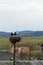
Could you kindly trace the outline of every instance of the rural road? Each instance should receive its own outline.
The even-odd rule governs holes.
[[[13,65],[13,61],[10,60],[11,57],[13,57],[13,53],[12,55],[8,50],[0,50],[0,65]],[[31,61],[27,60],[29,61],[24,60],[20,60],[20,57],[17,53],[15,59],[16,57],[16,65],[43,65],[43,60],[35,60]]]

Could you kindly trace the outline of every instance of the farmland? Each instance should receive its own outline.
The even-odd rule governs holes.
[[[8,37],[0,37],[0,49],[3,50],[8,50],[10,48],[10,44],[11,45]]]
[[[21,37],[21,41],[17,43],[20,44],[29,44],[29,45],[31,49],[30,56],[33,56],[38,57],[41,52],[41,45],[43,42],[43,36],[31,36],[27,37]],[[8,37],[0,37],[0,50],[6,50],[10,49],[11,44]],[[26,58],[25,59],[29,59],[29,57],[28,56],[24,56],[24,58],[23,57],[23,55],[21,56],[22,58],[20,59],[23,59]]]
[[[28,44],[32,47],[33,45],[34,49],[39,49],[41,44],[43,43],[43,36],[31,36],[33,37],[29,36],[30,37],[21,37],[21,41],[17,43],[20,44]],[[0,49],[6,49],[6,50],[10,48],[11,44],[8,37],[0,37]]]

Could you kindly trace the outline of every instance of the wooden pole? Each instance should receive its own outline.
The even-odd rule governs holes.
[[[14,45],[14,60],[13,65],[15,65],[15,51],[16,53],[15,48],[15,43]]]
[[[14,45],[14,60],[13,65],[15,65],[15,53],[16,53],[15,49],[16,45],[15,46],[16,42],[18,42],[22,39],[18,36],[15,35],[17,35],[15,31],[14,35],[12,32],[11,35],[10,39],[11,43],[15,44]]]

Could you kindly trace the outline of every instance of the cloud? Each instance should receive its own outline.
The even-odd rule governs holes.
[[[22,0],[22,2],[19,0],[7,0],[9,1],[6,0],[2,1],[4,0],[0,1],[0,9],[3,10],[10,10],[14,11],[12,10],[17,11],[21,11],[25,10],[36,11],[43,11],[43,2],[39,2],[38,4],[37,0],[35,3],[34,0],[32,1],[31,2],[27,0],[26,2],[26,0],[24,1]]]
[[[39,29],[39,30],[42,29],[43,31],[43,1],[41,0],[0,0],[0,23],[1,21],[0,27],[3,27],[1,28],[0,29],[1,30],[7,30],[12,31],[13,29],[13,31],[17,29],[19,30],[30,29],[34,30]],[[7,23],[6,24],[6,22],[7,22]],[[9,24],[8,25],[8,23],[9,23]]]
[[[43,11],[43,3],[37,3],[33,2],[35,3],[31,2],[33,3],[16,3],[16,9],[14,10],[21,10],[19,11],[23,10],[27,10],[36,11]]]

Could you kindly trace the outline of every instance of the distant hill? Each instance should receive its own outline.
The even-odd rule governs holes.
[[[11,35],[9,34],[11,33],[7,32],[0,31],[0,36],[4,37],[9,36]]]
[[[43,36],[43,31],[36,31],[27,30],[23,31],[20,31],[18,35],[20,36],[24,36],[28,35],[29,36]]]
[[[26,30],[24,31],[19,31],[18,36],[24,36],[28,35],[33,36],[43,36],[43,31],[36,31]],[[6,32],[0,31],[0,36],[4,37],[8,36],[9,37],[11,32]]]
[[[32,33],[31,36],[43,36],[43,31],[36,31]]]
[[[34,32],[30,30],[26,30],[24,31],[20,31],[18,35],[20,36],[24,36],[28,34],[29,34],[29,35],[33,33]]]

